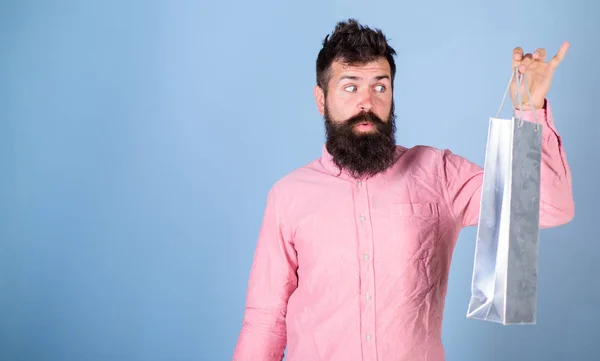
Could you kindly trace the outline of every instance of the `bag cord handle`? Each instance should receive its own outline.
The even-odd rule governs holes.
[[[535,131],[538,131],[539,127],[539,120],[535,111],[532,100],[529,88],[525,74],[519,74],[518,67],[515,67],[512,73],[509,81],[503,96],[500,107],[496,115],[496,118],[499,117],[501,111],[504,105],[505,100],[509,91],[510,87],[514,77],[516,77],[517,89],[517,99],[519,103],[519,111],[520,115],[519,122],[519,128],[523,122],[522,115],[522,111],[523,107],[522,102],[521,88],[522,80],[525,84],[525,88],[531,104],[531,108],[533,112],[534,118],[536,122],[536,126]],[[515,112],[513,106],[513,116],[515,116]]]

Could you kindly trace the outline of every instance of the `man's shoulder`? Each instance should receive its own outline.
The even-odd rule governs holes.
[[[272,188],[280,192],[294,190],[302,186],[313,182],[319,178],[327,175],[327,172],[321,163],[321,158],[319,157],[309,162],[290,171],[279,178],[273,184]]]
[[[444,162],[455,159],[467,160],[466,158],[458,154],[447,148],[441,148],[429,145],[416,145],[409,147],[398,145],[397,148],[401,156],[409,158],[428,158],[433,161],[440,162]]]
[[[453,153],[447,149],[443,149],[429,145],[418,144],[413,146],[407,147],[408,146],[397,145],[397,149],[400,156],[400,158],[409,158],[437,160],[438,161],[442,159],[446,153]]]
[[[429,145],[418,144],[409,147],[401,145],[397,145],[396,148],[401,152],[407,153],[422,154],[428,154],[435,155],[439,154],[445,150]]]

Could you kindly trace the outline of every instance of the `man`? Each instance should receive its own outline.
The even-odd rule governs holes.
[[[318,109],[325,119],[327,139],[320,158],[290,173],[277,182],[270,191],[249,280],[243,326],[233,357],[234,361],[273,361],[282,359],[287,345],[287,361],[440,361],[445,359],[441,336],[442,317],[452,253],[461,228],[477,224],[483,175],[482,168],[449,151],[423,146],[407,148],[394,144],[395,124],[393,90],[395,72],[394,51],[381,31],[362,26],[354,20],[337,23],[334,33],[326,37],[317,59],[317,82],[314,93]],[[540,227],[554,227],[570,222],[574,212],[570,171],[546,96],[554,71],[567,52],[567,42],[554,57],[546,63],[543,48],[525,56],[520,48],[514,49],[512,67],[526,73],[531,95],[523,98],[523,116],[528,121],[534,120],[531,104],[544,126],[543,141]],[[513,85],[510,96],[516,98],[516,89]]]

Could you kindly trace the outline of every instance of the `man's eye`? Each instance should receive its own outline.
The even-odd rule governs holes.
[[[355,92],[356,90],[356,86],[351,85],[346,87],[345,86],[344,90],[350,92]]]
[[[381,85],[377,85],[375,88],[377,92],[384,92],[385,90],[385,86]]]

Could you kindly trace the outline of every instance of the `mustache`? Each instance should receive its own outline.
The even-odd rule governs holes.
[[[371,111],[367,112],[362,112],[355,115],[348,119],[345,123],[345,127],[352,127],[358,124],[362,123],[366,121],[372,123],[377,126],[382,126],[386,123],[374,113]]]

